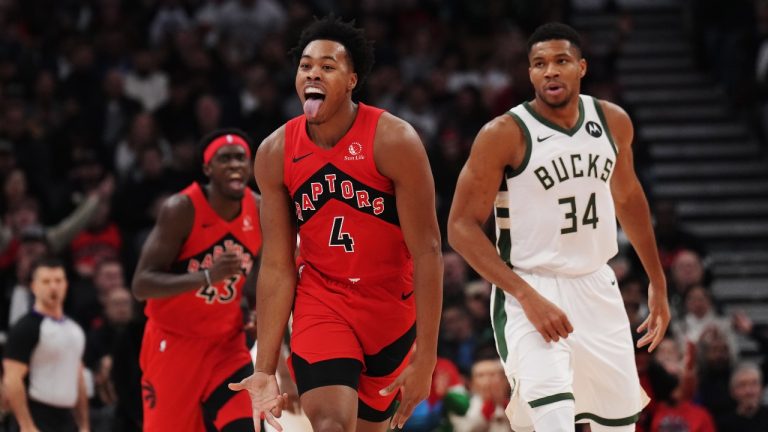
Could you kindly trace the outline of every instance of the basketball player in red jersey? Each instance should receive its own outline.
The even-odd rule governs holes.
[[[401,427],[419,402],[427,396],[434,367],[442,294],[442,254],[435,209],[434,184],[425,150],[411,125],[377,108],[353,102],[351,93],[362,84],[373,63],[372,47],[361,30],[331,17],[314,22],[303,32],[295,52],[298,62],[295,85],[306,114],[289,121],[264,140],[256,154],[255,171],[262,198],[264,253],[257,288],[258,352],[254,375],[229,387],[250,392],[256,424],[262,414],[271,425],[281,430],[278,420],[284,400],[274,377],[281,338],[293,306],[290,364],[299,390],[301,405],[316,432],[337,431],[385,431],[388,423]],[[297,229],[300,240],[298,264],[294,259]]]
[[[249,376],[253,369],[243,330],[244,323],[241,304],[245,284],[250,283],[252,288],[256,273],[255,262],[261,246],[258,210],[259,196],[246,186],[250,173],[251,150],[246,135],[236,130],[216,131],[202,140],[203,170],[209,181],[207,185],[194,183],[164,203],[155,226],[144,245],[131,288],[138,300],[147,300],[146,312],[148,319],[141,349],[144,431],[227,432],[253,431],[250,403],[246,395],[236,395],[226,389],[226,383]]]

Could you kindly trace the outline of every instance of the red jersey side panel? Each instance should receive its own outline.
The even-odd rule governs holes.
[[[351,128],[332,149],[324,149],[314,144],[306,134],[306,117],[300,116],[286,123],[285,138],[284,181],[293,200],[300,241],[300,262],[311,266],[328,278],[353,283],[377,282],[381,278],[389,278],[412,273],[412,261],[405,244],[399,224],[392,181],[377,171],[373,150],[376,127],[383,110],[359,103],[357,115]]]
[[[163,299],[151,299],[147,301],[146,314],[156,326],[168,332],[191,336],[213,336],[238,331],[243,327],[243,320],[240,304],[243,284],[254,263],[254,259],[258,254],[262,243],[258,211],[251,189],[246,188],[241,204],[241,213],[231,221],[224,220],[211,208],[205,195],[198,183],[194,183],[181,192],[190,199],[194,207],[194,218],[193,227],[170,270],[177,273],[201,271],[212,266],[214,258],[228,249],[234,249],[242,254],[241,274],[208,287],[202,286],[198,289]]]

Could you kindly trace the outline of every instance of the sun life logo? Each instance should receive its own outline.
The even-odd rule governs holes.
[[[354,140],[348,147],[348,151],[349,155],[344,157],[345,160],[362,160],[366,157],[362,154],[363,152],[362,144]]]

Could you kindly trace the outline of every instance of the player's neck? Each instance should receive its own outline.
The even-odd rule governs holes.
[[[206,192],[205,194],[210,206],[218,216],[227,221],[230,221],[234,219],[240,214],[241,208],[241,200],[236,200],[229,198],[214,190],[212,185],[205,186]]]
[[[544,102],[537,97],[530,104],[533,109],[539,114],[551,122],[567,130],[572,129],[577,123],[580,116],[579,103],[580,99],[578,95],[576,95],[566,104],[560,107],[554,107]]]
[[[322,148],[329,149],[335,146],[338,141],[350,130],[356,118],[358,111],[358,105],[350,100],[347,103],[343,104],[334,115],[326,121],[321,123],[307,123],[307,133],[312,142]]]

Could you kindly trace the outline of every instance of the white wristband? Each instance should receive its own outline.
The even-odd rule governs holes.
[[[212,281],[210,275],[210,273],[208,269],[204,269],[203,271],[205,278],[207,286],[211,286],[212,285]]]

